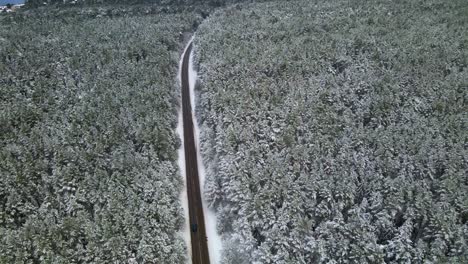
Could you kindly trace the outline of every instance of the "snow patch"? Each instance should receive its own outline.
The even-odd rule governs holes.
[[[185,223],[184,227],[182,231],[182,236],[186,244],[187,250],[187,264],[192,264],[191,255],[191,242],[189,220],[189,214],[187,192],[186,180],[185,159],[185,153],[183,131],[183,122],[182,109],[181,96],[180,98],[180,107],[178,110],[178,124],[176,130],[180,140],[181,145],[178,150],[178,158],[177,162],[179,167],[180,173],[183,180],[183,188],[179,198],[183,207]],[[179,87],[181,87],[181,75],[182,63],[188,44],[183,53],[179,62],[179,68],[177,76],[179,84]]]

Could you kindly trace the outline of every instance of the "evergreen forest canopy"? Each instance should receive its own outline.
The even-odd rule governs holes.
[[[187,250],[179,233],[184,221],[179,199],[182,183],[176,162],[176,149],[180,145],[174,133],[178,95],[176,73],[183,42],[182,32],[192,32],[215,7],[234,4],[214,12],[197,30],[194,47],[201,80],[197,89],[197,116],[201,123],[201,148],[208,174],[205,194],[210,206],[217,211],[219,228],[224,238],[223,263],[468,263],[467,99],[468,77],[468,6],[464,0],[387,0],[275,1],[169,0],[111,0],[43,1],[29,0],[27,9],[0,18],[0,263],[185,263]]]
[[[150,4],[170,6],[174,6],[193,5],[191,4],[199,5],[219,7],[224,5],[242,2],[248,0],[27,0],[26,4],[30,7],[35,7],[47,5],[61,5],[59,6],[68,5],[84,6],[93,5],[125,5],[146,4]]]
[[[175,134],[177,97],[176,78],[179,57],[182,46],[180,32],[191,32],[202,17],[197,13],[186,11],[170,14],[135,16],[133,11],[101,14],[101,10],[65,9],[48,12],[29,10],[0,18],[0,259],[0,263],[181,263],[186,260],[186,246],[178,233],[184,222],[179,199],[182,183],[176,161],[179,142]]]
[[[201,149],[207,169],[206,195],[210,205],[217,210],[219,227],[225,241],[223,263],[468,263],[468,251],[467,103],[468,95],[468,6],[465,0],[446,1],[440,0],[419,1],[343,0],[321,1],[300,0],[240,5],[217,11],[201,24],[195,39],[195,48],[201,81],[198,88],[197,116],[201,123]]]

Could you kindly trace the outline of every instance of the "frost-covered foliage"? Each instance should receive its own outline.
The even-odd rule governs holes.
[[[186,12],[177,14],[149,16],[92,17],[78,14],[66,16],[49,16],[45,14],[29,14],[1,18],[0,27],[0,263],[183,263],[186,257],[186,249],[182,238],[177,234],[184,221],[178,197],[183,184],[176,163],[176,150],[179,143],[174,131],[177,118],[176,108],[177,92],[175,88],[177,70],[181,47],[180,32],[191,31],[194,23],[202,19],[193,13]]]
[[[248,2],[264,1],[268,0],[28,0],[26,3],[28,7],[34,7],[56,5],[88,6],[91,5],[124,5],[147,4],[151,4],[167,6],[173,6],[192,5],[192,4],[209,6],[214,7],[219,7],[227,5],[236,3],[250,1]]]
[[[209,202],[218,212],[219,228],[225,239],[224,263],[466,263],[468,234],[467,120],[468,78],[468,7],[465,0],[393,1],[314,1],[304,0],[257,4],[237,5],[215,13],[200,26],[195,45],[200,79],[197,112],[201,125],[202,150],[207,168],[206,194]]]

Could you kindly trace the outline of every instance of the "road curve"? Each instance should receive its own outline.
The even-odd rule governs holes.
[[[187,194],[189,213],[189,217],[192,253],[192,264],[210,264],[209,256],[203,209],[200,187],[197,160],[197,155],[194,134],[194,128],[192,116],[192,112],[189,82],[189,62],[192,49],[192,43],[190,43],[183,56],[181,75],[182,105],[185,157]]]

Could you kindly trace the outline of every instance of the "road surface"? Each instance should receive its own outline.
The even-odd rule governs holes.
[[[192,48],[192,43],[190,43],[186,50],[183,57],[181,74],[182,106],[183,123],[186,173],[187,195],[188,201],[191,242],[192,264],[209,264],[209,258],[207,238],[205,229],[205,225],[202,201],[200,187],[197,160],[197,155],[194,134],[194,126],[192,116],[192,111],[190,95],[189,78],[189,61]]]

